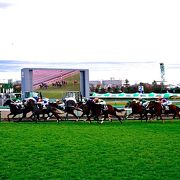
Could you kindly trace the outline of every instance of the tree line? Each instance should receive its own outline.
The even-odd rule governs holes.
[[[138,92],[139,90],[139,86],[143,86],[145,94],[146,93],[152,93],[150,92],[159,93],[164,93],[168,92],[173,93],[180,93],[180,87],[177,86],[177,87],[170,88],[167,86],[161,83],[159,84],[155,81],[154,80],[151,84],[149,83],[142,83],[130,85],[128,80],[125,80],[125,83],[122,85],[114,85],[106,87],[101,84],[93,85],[90,86],[90,92],[103,93],[120,93],[122,92],[127,93],[131,93]]]

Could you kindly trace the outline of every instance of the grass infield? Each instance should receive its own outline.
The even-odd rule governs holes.
[[[118,121],[111,122],[106,122],[103,124],[98,124],[94,122],[90,124],[83,122],[62,122],[58,124],[55,122],[43,122],[35,123],[25,122],[21,123],[5,122],[0,122],[0,179],[82,179],[101,179],[105,180],[116,179],[123,179],[132,180],[136,179],[149,180],[175,180],[180,179],[180,121],[176,119],[173,123],[167,120],[163,125],[161,121],[147,122],[134,121],[127,120],[121,125]]]

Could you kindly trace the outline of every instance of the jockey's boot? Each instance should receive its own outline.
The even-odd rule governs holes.
[[[165,113],[166,109],[164,105],[162,107],[162,112]]]
[[[168,111],[169,110],[169,106],[167,105],[163,107],[166,109],[164,110]]]

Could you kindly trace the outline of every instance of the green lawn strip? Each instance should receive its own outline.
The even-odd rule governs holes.
[[[164,124],[160,121],[148,123],[137,121],[125,121],[122,125],[118,122],[106,122],[101,125],[94,122],[90,124],[82,122],[62,122],[58,124],[54,122],[42,123],[14,123],[0,122],[0,153],[1,151],[0,162],[1,166],[0,171],[0,179],[37,179],[41,178],[46,179],[118,179],[180,179],[180,160],[179,156],[180,148],[180,120],[175,120],[172,124],[169,120]]]

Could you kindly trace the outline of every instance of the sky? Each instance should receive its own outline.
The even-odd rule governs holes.
[[[180,83],[180,55],[179,51],[180,47],[180,26],[179,22],[180,12],[180,4],[179,0],[85,0],[0,0],[0,80],[4,80],[8,78],[16,80],[21,78],[20,69],[26,67],[75,68],[85,68],[90,70],[90,80],[101,80],[113,78],[118,79],[128,79],[131,83],[159,81],[161,80],[160,71],[160,63],[164,63],[165,67],[165,79],[167,83],[176,84]]]

